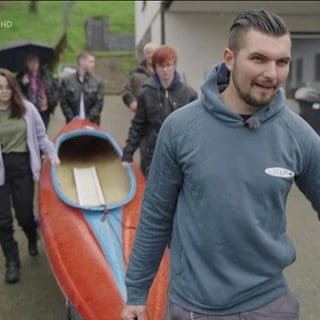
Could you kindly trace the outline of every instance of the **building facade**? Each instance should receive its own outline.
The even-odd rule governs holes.
[[[178,69],[186,82],[200,92],[200,86],[207,74],[214,65],[222,61],[223,57],[223,51],[226,46],[229,29],[236,15],[243,10],[260,9],[268,9],[280,15],[285,21],[291,31],[293,43],[291,71],[285,86],[289,94],[299,87],[306,84],[310,85],[320,91],[320,5],[318,1],[135,1],[135,46],[138,53],[146,42],[152,41],[169,45],[176,49],[178,56]]]

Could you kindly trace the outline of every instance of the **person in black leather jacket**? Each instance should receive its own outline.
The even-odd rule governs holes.
[[[75,117],[83,118],[100,125],[100,115],[103,109],[104,97],[104,85],[103,81],[92,74],[92,72],[95,66],[95,56],[90,52],[84,50],[79,53],[77,59],[78,67],[76,73],[67,76],[61,80],[59,91],[60,99],[60,105],[67,122],[71,121]]]
[[[138,97],[138,103],[137,110],[129,128],[128,137],[123,152],[122,162],[124,166],[132,162],[134,153],[137,149],[144,137],[146,140],[146,149],[144,162],[145,166],[142,172],[147,178],[157,137],[161,126],[163,122],[170,113],[179,108],[198,98],[197,92],[192,88],[182,82],[179,74],[176,69],[177,57],[177,53],[173,48],[166,46],[161,46],[153,53],[153,65],[155,72],[143,84],[141,92]]]

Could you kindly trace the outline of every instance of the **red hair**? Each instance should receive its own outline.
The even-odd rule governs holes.
[[[154,53],[152,59],[152,63],[154,70],[157,64],[158,65],[162,65],[169,61],[174,61],[175,64],[177,60],[177,55],[176,51],[172,48],[168,46],[164,45],[161,45]]]

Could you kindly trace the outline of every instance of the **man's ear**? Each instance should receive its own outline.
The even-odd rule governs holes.
[[[228,71],[232,71],[234,63],[234,53],[231,49],[227,48],[224,51],[224,60],[226,67],[230,70]]]

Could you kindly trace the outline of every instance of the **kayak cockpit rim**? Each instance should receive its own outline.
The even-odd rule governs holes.
[[[111,210],[122,206],[131,201],[135,195],[136,189],[136,180],[134,172],[131,166],[123,167],[121,163],[122,154],[122,150],[113,137],[105,132],[89,128],[91,129],[76,130],[63,134],[56,139],[55,146],[61,161],[60,167],[51,166],[51,176],[54,189],[60,199],[68,205],[86,210],[99,211]],[[105,165],[102,161],[107,158],[107,154],[111,156],[110,165],[110,170],[103,169],[103,176],[100,182],[108,184],[109,191],[106,194],[107,203],[102,205],[80,205],[76,198],[76,191],[66,192],[61,179],[67,179],[69,184],[71,184],[72,177],[74,167],[81,166],[93,166],[98,156],[101,165]],[[111,175],[117,174],[112,185],[108,181]],[[80,163],[83,156],[84,164]],[[112,193],[112,197],[108,196]],[[122,193],[119,195],[119,190]]]

